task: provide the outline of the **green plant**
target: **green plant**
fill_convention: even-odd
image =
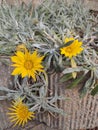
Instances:
[[[83,7],[80,1],[75,1],[71,5],[66,5],[63,0],[61,1],[51,1],[46,0],[40,5],[36,8],[32,10],[32,7],[30,6],[27,7],[23,4],[20,6],[11,7],[6,4],[0,5],[0,56],[4,55],[9,56],[14,55],[14,52],[17,52],[17,45],[20,49],[19,51],[25,54],[24,48],[18,46],[22,45],[26,46],[28,51],[32,53],[36,50],[40,55],[44,56],[43,63],[44,69],[44,73],[40,72],[35,81],[30,77],[21,78],[21,76],[15,75],[13,83],[13,89],[8,89],[4,87],[5,86],[0,87],[0,91],[5,91],[5,96],[0,96],[0,100],[9,99],[17,99],[18,97],[23,98],[23,102],[24,102],[29,106],[31,111],[40,112],[45,111],[52,112],[56,112],[62,114],[62,115],[66,113],[60,108],[56,104],[58,100],[66,100],[63,95],[58,96],[57,89],[54,94],[55,95],[49,96],[48,85],[49,87],[48,78],[48,71],[52,70],[57,73],[62,73],[62,76],[59,82],[66,82],[73,81],[68,84],[67,88],[73,88],[86,79],[83,85],[80,89],[81,93],[81,96],[88,92],[94,95],[98,93],[98,53],[96,50],[97,42],[98,38],[97,33],[98,35],[98,25],[97,27],[98,15],[96,17]],[[61,51],[62,47],[64,51],[67,50],[63,48],[70,48],[71,46],[71,50],[76,49],[75,54],[71,57],[64,55],[62,55]],[[75,45],[74,49],[73,43],[79,44],[78,40],[81,41],[80,48],[82,48],[78,53]],[[66,42],[65,38],[74,38]]]

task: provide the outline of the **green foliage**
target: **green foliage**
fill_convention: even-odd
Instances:
[[[93,95],[93,96],[98,93],[98,85],[96,85],[95,88],[93,88],[92,92],[91,90],[91,95]]]
[[[97,25],[96,24],[98,19],[89,13],[89,11],[83,7],[81,3],[78,1],[77,3],[76,1],[72,4],[68,6],[69,5],[65,5],[64,1],[56,1],[52,2],[52,1],[45,0],[37,9],[32,11],[32,14],[31,11],[31,6],[25,7],[25,5],[24,4],[19,7],[15,6],[11,7],[5,4],[5,5],[0,6],[0,49],[0,54],[6,55],[10,55],[14,52],[15,48],[18,44],[22,43],[26,44],[29,48],[33,48],[33,47],[38,45],[38,49],[40,46],[47,45],[43,47],[43,52],[46,51],[44,47],[48,46],[47,47],[48,51],[50,47],[50,51],[51,53],[51,48],[54,49],[60,45],[62,45],[62,41],[65,36],[70,36],[74,35],[76,37],[81,37],[81,34],[84,39],[91,35],[94,31]],[[96,26],[93,25],[95,24]]]
[[[0,95],[0,100],[10,99],[14,99],[14,100],[20,97],[21,98],[23,98],[26,103],[30,108],[30,110],[34,112],[34,111],[41,112],[42,112],[42,110],[50,112],[55,112],[60,114],[65,115],[65,112],[61,109],[56,106],[55,103],[56,102],[59,100],[67,100],[62,96],[58,96],[57,93],[56,89],[55,91],[55,95],[53,96],[49,96],[48,98],[47,92],[48,90],[47,81],[44,76],[45,75],[41,75],[40,80],[43,80],[43,82],[41,81],[33,82],[33,84],[30,84],[28,78],[24,78],[23,80],[19,81],[21,79],[17,76],[15,76],[14,81],[14,89],[16,90],[13,90],[3,87],[0,86],[0,91],[6,92],[5,93],[5,94],[1,96]]]
[[[95,16],[89,12],[89,10],[83,7],[80,1],[75,1],[71,5],[66,5],[63,0],[59,1],[46,0],[36,8],[32,10],[31,5],[27,6],[26,7],[23,3],[20,7],[14,6],[11,7],[6,4],[0,6],[0,55],[4,55],[11,56],[16,50],[17,45],[24,44],[31,52],[37,49],[40,54],[45,56],[43,63],[45,67],[45,71],[47,72],[51,70],[62,73],[63,75],[60,80],[60,82],[65,82],[72,81],[68,87],[69,88],[74,88],[88,76],[88,79],[84,83],[81,89],[82,96],[89,91],[94,96],[98,91],[98,86],[97,82],[98,78],[98,53],[95,48],[96,42],[94,42],[98,40],[98,25],[97,27],[98,16]],[[6,92],[4,96],[0,96],[0,100],[9,99],[14,99],[18,97],[24,97],[24,100],[28,105],[32,111],[37,111],[41,112],[43,108],[45,111],[61,113],[62,115],[66,113],[62,109],[58,108],[55,104],[58,100],[66,100],[62,95],[60,96],[58,95],[56,89],[54,96],[48,96],[48,80],[47,75],[40,74],[42,75],[38,78],[36,82],[31,79],[23,78],[25,79],[20,79],[16,76],[13,82],[14,82],[13,86],[13,90],[8,89],[4,87],[0,87],[0,91]],[[70,60],[67,58],[61,55],[59,51],[61,47],[66,47],[72,44],[73,41],[67,42],[69,43],[64,44],[64,37],[74,37],[82,41],[84,50],[82,54],[75,57],[73,57],[78,67],[74,68],[70,67]],[[77,71],[77,75],[82,72],[84,74],[80,77],[76,76],[76,80],[72,78],[72,73]],[[94,44],[91,48],[90,44]]]

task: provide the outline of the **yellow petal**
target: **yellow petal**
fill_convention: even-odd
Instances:
[[[21,72],[21,68],[17,68],[13,70],[12,75],[19,75]]]

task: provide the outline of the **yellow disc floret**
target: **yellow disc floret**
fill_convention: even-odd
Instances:
[[[16,56],[12,56],[11,59],[13,63],[14,61],[14,64],[12,66],[16,67],[15,68],[12,73],[12,75],[17,75],[21,74],[22,77],[26,77],[26,76],[30,77],[31,76],[35,81],[36,79],[36,75],[38,72],[42,72],[44,71],[43,69],[44,67],[42,65],[42,61],[44,57],[45,56],[39,56],[37,53],[37,51],[34,51],[32,55],[28,50],[25,50],[25,52],[18,51],[16,52]]]
[[[14,101],[11,108],[8,109],[12,112],[10,112],[8,113],[9,117],[11,121],[11,122],[15,122],[15,125],[13,126],[19,125],[20,127],[20,125],[24,126],[27,122],[27,121],[32,119],[33,117],[34,119],[34,112],[29,111],[28,106],[22,102],[21,98],[20,100]]]

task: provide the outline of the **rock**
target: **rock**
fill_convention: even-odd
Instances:
[[[24,127],[13,127],[11,126],[5,129],[2,130],[60,130],[58,129],[51,128],[47,126],[43,123],[41,123],[35,120],[35,121],[28,122],[26,126]]]
[[[4,57],[0,57],[0,87],[9,87],[9,84],[11,84],[11,73],[10,60],[9,59]],[[2,129],[6,128],[11,125],[11,124],[8,119],[7,115],[9,104],[7,101],[0,101],[0,105],[1,103],[0,108],[0,130],[4,130]],[[0,93],[0,97],[2,95],[1,91]]]
[[[93,10],[98,11],[98,0],[85,0],[84,3],[90,10]]]
[[[10,84],[11,74],[10,60],[7,58],[0,57],[0,86],[6,86],[7,88],[8,84]]]

